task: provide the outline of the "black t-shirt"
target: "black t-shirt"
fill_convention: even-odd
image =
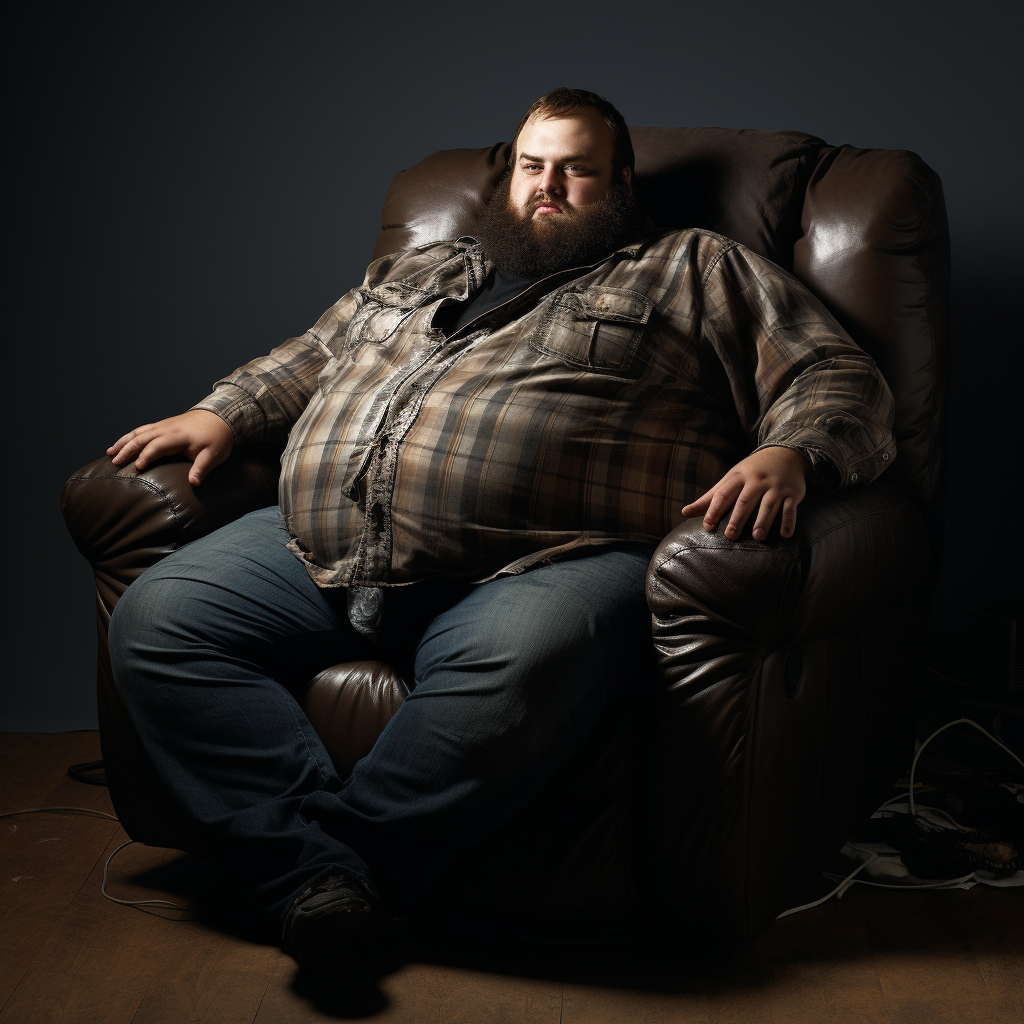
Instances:
[[[538,277],[525,278],[515,277],[495,268],[480,291],[459,310],[455,321],[446,333],[453,334],[470,321],[520,294],[542,278]],[[553,279],[552,287],[560,282]]]

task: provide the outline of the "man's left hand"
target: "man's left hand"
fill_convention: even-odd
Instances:
[[[732,513],[724,532],[729,540],[737,539],[752,511],[758,508],[752,536],[758,541],[764,541],[776,516],[781,509],[780,532],[783,538],[792,537],[795,527],[797,506],[806,494],[806,475],[811,468],[809,460],[794,449],[774,446],[759,450],[738,463],[702,496],[682,509],[683,516],[692,517],[704,513],[704,528],[712,533],[731,506]]]

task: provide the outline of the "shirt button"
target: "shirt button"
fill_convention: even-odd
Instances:
[[[889,457],[890,459],[889,453],[883,453],[882,456],[883,461],[888,461]]]
[[[857,473],[853,473],[851,476],[851,480],[852,482],[858,480],[859,477]]]

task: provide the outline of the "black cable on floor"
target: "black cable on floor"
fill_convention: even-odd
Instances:
[[[68,766],[67,775],[77,781],[93,785],[108,786],[103,760],[98,760]]]

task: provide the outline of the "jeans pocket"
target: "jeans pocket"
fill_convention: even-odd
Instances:
[[[642,371],[642,360],[637,358],[654,304],[646,295],[627,289],[595,286],[580,290],[567,289],[555,298],[540,327],[528,340],[533,349],[556,357],[571,366],[594,372],[635,378]]]

